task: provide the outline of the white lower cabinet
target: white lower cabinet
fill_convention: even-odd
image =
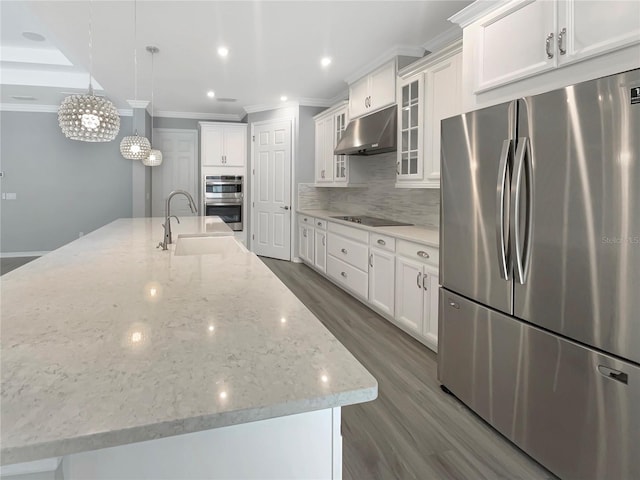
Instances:
[[[431,349],[437,352],[438,318],[438,248],[395,238],[390,236],[299,214],[298,219],[298,252],[301,260],[368,305],[384,317],[401,327]]]
[[[394,296],[395,286],[395,254],[380,249],[371,247],[369,257],[369,302],[378,309],[390,316],[394,316],[394,308],[395,300]]]
[[[325,230],[315,229],[315,247],[314,264],[317,269],[323,272],[327,271],[326,270],[326,260],[327,256],[326,239],[326,235],[327,235]]]

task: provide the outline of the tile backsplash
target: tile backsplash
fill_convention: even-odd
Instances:
[[[367,215],[391,219],[424,226],[439,227],[440,193],[439,189],[411,189],[395,188],[396,172],[396,153],[390,153],[354,159],[350,161],[368,162],[370,176],[367,187],[360,188],[326,187],[316,187],[312,184],[298,184],[298,209],[321,209],[360,215]]]

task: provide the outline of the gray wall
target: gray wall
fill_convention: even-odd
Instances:
[[[315,182],[315,124],[313,117],[327,108],[323,107],[314,107],[300,106],[299,121],[298,150],[296,169],[296,185],[300,183],[311,183]]]
[[[132,117],[121,117],[121,127],[117,140],[105,143],[89,143],[70,140],[64,137],[58,125],[56,113],[31,113],[2,111],[0,115],[0,169],[6,174],[0,181],[0,188],[3,193],[17,193],[17,200],[1,200],[0,215],[0,252],[50,251],[78,238],[80,232],[88,233],[120,217],[132,217],[132,161],[122,158],[119,152],[119,144],[122,137],[132,130]]]

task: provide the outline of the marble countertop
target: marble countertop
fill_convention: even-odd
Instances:
[[[1,277],[1,456],[3,464],[23,462],[275,417],[369,401],[377,397],[377,381],[253,253],[175,256],[173,244],[167,252],[156,248],[163,234],[160,218],[120,219]],[[181,217],[181,224],[173,224],[174,242],[181,233],[229,234],[227,225],[200,217]]]
[[[298,213],[326,220],[377,233],[423,244],[439,248],[439,228],[431,228],[424,226],[397,226],[373,227],[333,218],[333,216],[342,216],[355,215],[350,213],[322,210],[306,210],[299,209]]]

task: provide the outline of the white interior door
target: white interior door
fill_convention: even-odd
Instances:
[[[287,260],[291,258],[291,122],[282,120],[254,126],[253,190],[252,217],[253,221],[252,238],[252,249],[258,255]]]
[[[163,155],[163,163],[157,167],[152,167],[152,216],[162,218],[165,214],[165,201],[171,191],[181,189],[188,191],[194,198],[198,206],[198,173],[197,150],[197,130],[155,129],[153,137],[154,147],[160,149]],[[171,203],[171,213],[177,215],[193,215],[184,196],[176,196]]]

